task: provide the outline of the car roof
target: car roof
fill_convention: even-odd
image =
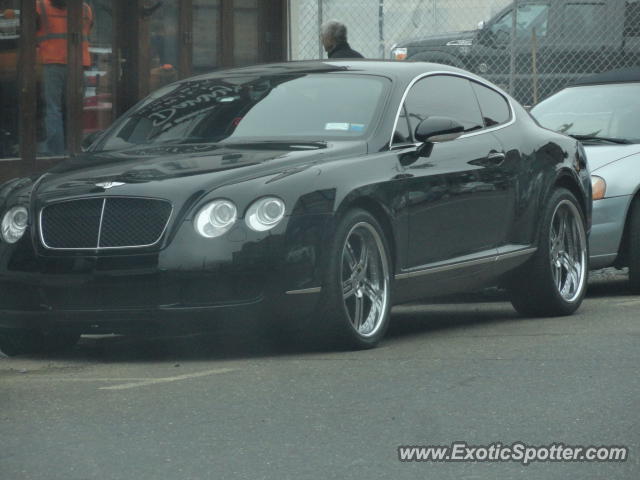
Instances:
[[[440,72],[461,73],[473,78],[481,79],[470,73],[460,69],[446,65],[423,62],[403,62],[392,60],[370,60],[366,59],[334,60],[318,60],[296,61],[257,65],[253,66],[221,70],[191,78],[186,80],[198,79],[199,80],[220,78],[232,76],[257,76],[304,73],[337,72],[350,72],[362,74],[377,75],[410,80],[421,74],[432,72]]]
[[[619,83],[640,82],[640,67],[627,67],[629,68],[618,69],[610,71],[587,76],[581,78],[571,84],[570,86],[596,85],[601,84]]]

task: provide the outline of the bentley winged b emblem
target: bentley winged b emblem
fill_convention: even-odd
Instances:
[[[106,190],[124,185],[125,185],[125,183],[112,181],[109,181],[105,182],[101,182],[94,184],[98,187],[102,188]]]

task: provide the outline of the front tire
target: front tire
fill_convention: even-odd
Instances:
[[[538,248],[534,256],[513,275],[508,288],[513,306],[520,313],[527,316],[559,316],[572,314],[582,303],[586,290],[588,270],[588,249],[585,220],[577,200],[571,192],[563,188],[558,188],[551,194],[542,217],[541,229],[538,244]]]
[[[323,290],[323,308],[313,324],[314,328],[319,326],[329,343],[356,349],[370,348],[376,346],[384,336],[389,324],[391,300],[391,276],[392,268],[385,234],[378,221],[369,212],[359,209],[355,209],[346,213],[340,221],[335,233],[330,250],[326,275]]]

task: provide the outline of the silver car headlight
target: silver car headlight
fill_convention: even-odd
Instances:
[[[27,209],[21,206],[14,207],[7,211],[2,220],[1,229],[1,236],[4,241],[11,244],[15,243],[21,239],[27,229],[29,217]]]
[[[237,209],[234,203],[228,200],[219,199],[211,202],[201,208],[194,220],[194,226],[198,234],[206,238],[213,238],[221,236],[232,228],[237,219]]]
[[[265,197],[256,201],[249,207],[245,216],[245,220],[247,224],[252,230],[260,232],[270,230],[280,223],[284,217],[286,209],[283,201],[276,197]]]

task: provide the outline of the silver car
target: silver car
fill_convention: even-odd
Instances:
[[[590,268],[597,269],[612,266],[629,268],[630,287],[634,292],[640,293],[640,188],[640,66],[590,76],[555,94],[532,109],[531,113],[542,126],[564,133],[580,140],[585,148],[592,176],[593,196],[593,223],[590,241]]]

